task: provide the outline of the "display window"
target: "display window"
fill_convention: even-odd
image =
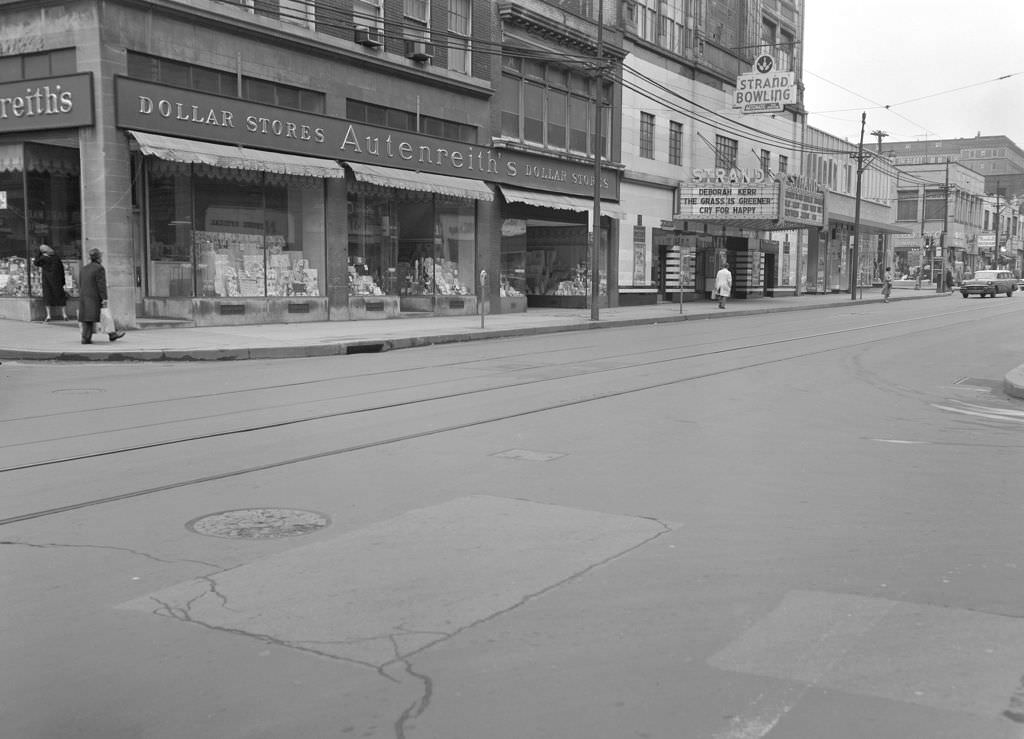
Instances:
[[[565,211],[556,219],[507,217],[502,220],[501,277],[501,297],[512,297],[521,295],[573,297],[589,295],[592,291],[590,240],[588,230],[587,214]],[[601,296],[607,293],[608,228],[601,228],[599,260],[599,288]]]
[[[187,297],[220,298],[320,296],[324,288],[326,229],[324,188],[322,179],[152,161],[148,165],[147,190],[149,217],[149,263],[148,292],[151,297]]]
[[[349,229],[349,291],[351,296],[379,296],[420,297],[474,295],[476,256],[476,201],[453,199],[419,192],[390,190],[381,188],[357,187],[349,194],[348,205]],[[409,309],[415,302],[410,300],[402,309]]]
[[[0,297],[42,297],[42,278],[40,269],[32,264],[41,244],[49,245],[64,264],[66,293],[77,296],[77,269],[81,254],[80,160],[77,149],[32,143],[18,144],[0,145]]]

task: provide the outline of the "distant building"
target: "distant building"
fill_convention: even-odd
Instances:
[[[984,192],[993,195],[998,191],[1002,197],[1024,194],[1024,151],[1011,139],[1003,135],[979,136],[972,138],[940,139],[916,141],[886,141],[883,149],[896,165],[942,164],[948,159],[959,163],[984,177]]]

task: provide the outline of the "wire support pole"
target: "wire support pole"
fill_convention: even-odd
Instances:
[[[862,112],[860,138],[857,155],[857,170],[855,204],[854,233],[850,271],[850,286],[851,300],[858,300],[857,291],[859,280],[859,248],[862,178],[864,167],[864,139],[866,119],[866,112]]]

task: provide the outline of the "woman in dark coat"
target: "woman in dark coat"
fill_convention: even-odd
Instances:
[[[59,309],[60,315],[60,320],[67,320],[66,309],[65,277],[64,266],[61,260],[50,246],[44,244],[39,247],[39,255],[35,258],[33,263],[42,270],[42,292],[46,310],[45,321],[49,322],[54,319],[54,309]]]

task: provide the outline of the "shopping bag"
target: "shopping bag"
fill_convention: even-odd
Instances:
[[[100,319],[96,327],[96,333],[114,333],[116,329],[115,323],[111,312],[109,308],[103,307],[100,312]]]

